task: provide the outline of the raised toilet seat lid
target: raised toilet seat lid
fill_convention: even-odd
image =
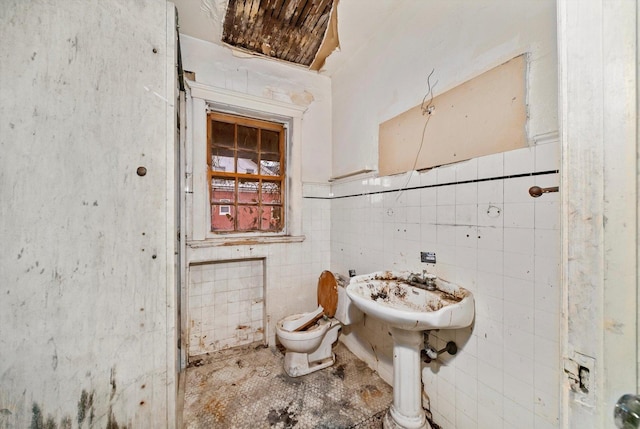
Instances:
[[[338,300],[338,287],[336,279],[332,272],[326,270],[321,273],[318,281],[317,290],[317,295],[318,305],[322,306],[324,310],[324,315],[330,318],[334,317],[336,312]]]

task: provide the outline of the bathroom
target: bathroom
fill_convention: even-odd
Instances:
[[[381,270],[427,270],[471,290],[477,302],[474,328],[431,333],[439,349],[450,339],[459,342],[461,351],[447,364],[426,372],[424,380],[435,422],[444,428],[534,427],[547,428],[559,427],[560,385],[560,209],[558,192],[533,199],[527,191],[532,186],[559,186],[560,153],[557,112],[555,2],[526,2],[520,5],[491,2],[463,7],[413,3],[411,7],[397,8],[387,22],[381,22],[369,43],[376,48],[360,50],[328,78],[271,62],[233,57],[227,48],[181,34],[182,66],[195,74],[196,83],[260,97],[267,93],[278,100],[302,100],[301,197],[300,242],[225,246],[206,245],[206,220],[193,217],[195,247],[187,249],[187,258],[198,262],[191,270],[210,287],[186,280],[195,295],[185,298],[200,316],[190,317],[189,350],[195,355],[223,347],[262,339],[262,322],[252,329],[255,339],[234,331],[237,326],[255,324],[256,320],[233,320],[230,332],[221,333],[227,321],[215,319],[217,301],[227,302],[215,288],[216,269],[231,273],[238,264],[251,264],[251,272],[265,278],[265,316],[271,322],[264,334],[270,345],[275,343],[273,324],[287,315],[316,308],[316,279],[325,268],[347,275],[352,268],[358,275]],[[489,154],[419,172],[378,176],[378,125],[419,104],[428,90],[427,77],[432,70],[431,84],[437,81],[434,91],[445,92],[523,53],[528,53],[529,138],[532,144],[524,148]],[[368,317],[363,326],[354,327],[339,340],[390,383],[392,379],[392,342],[386,326]],[[420,251],[436,252],[437,264],[421,263]],[[207,193],[193,180],[193,207],[201,207],[196,197]],[[420,17],[434,13],[445,18],[426,27]],[[193,90],[195,112],[206,95],[199,86]],[[219,319],[237,316],[218,311]],[[349,50],[348,33],[341,43]],[[194,156],[193,166],[206,163]],[[462,36],[450,37],[464,27]],[[401,22],[405,30],[393,30]],[[196,146],[193,153],[206,153]],[[490,26],[491,32],[478,30]]]
[[[105,10],[46,4],[40,14],[19,3],[2,20],[14,48],[2,48],[3,58],[17,57],[9,71],[21,77],[2,100],[3,134],[11,136],[1,194],[8,203],[0,217],[10,240],[3,252],[3,278],[13,282],[0,306],[0,338],[5,344],[0,375],[0,427],[23,427],[43,419],[67,427],[90,427],[89,414],[99,426],[175,427],[179,372],[200,354],[260,342],[276,345],[275,322],[288,315],[316,308],[316,281],[324,269],[343,274],[391,270],[428,271],[465,287],[475,295],[475,321],[469,329],[431,331],[429,339],[438,349],[451,340],[460,346],[457,355],[426,366],[421,378],[434,420],[441,428],[525,428],[606,427],[618,396],[637,390],[637,368],[636,302],[614,303],[616,294],[635,292],[634,230],[604,230],[586,215],[593,211],[635,226],[636,215],[623,202],[635,197],[626,181],[612,173],[621,165],[635,178],[625,126],[602,114],[605,108],[617,112],[630,108],[629,90],[595,72],[597,78],[579,79],[581,71],[601,59],[585,45],[609,43],[611,71],[629,56],[628,29],[636,20],[606,37],[571,16],[584,14],[587,22],[620,22],[626,9],[583,11],[569,0],[449,2],[415,1],[369,3],[344,0],[337,5],[340,48],[328,57],[323,73],[237,53],[206,40],[215,1],[197,2],[204,12],[200,37],[181,25],[179,47],[189,95],[178,92],[169,76],[151,70],[175,70],[176,44],[167,28],[173,12],[164,2],[146,1],[126,12],[115,2],[105,2]],[[419,105],[428,93],[438,96],[526,53],[526,147],[480,154],[457,162],[389,175],[379,174],[379,125]],[[208,104],[287,119],[289,137],[286,236],[219,238],[209,231],[206,170],[206,114]],[[392,343],[386,325],[371,318],[342,332],[339,341],[387,382],[392,383]],[[573,362],[595,374],[594,389],[571,390]],[[593,236],[622,245],[603,256],[592,247],[568,246]],[[362,20],[363,8],[373,8],[366,35],[341,23]],[[580,204],[593,196],[582,189],[593,183],[592,192],[617,196],[601,206]],[[35,160],[16,141],[51,151],[53,161]],[[101,116],[118,120],[118,127],[105,127],[90,108],[96,104],[103,107]],[[55,55],[47,54],[39,20],[45,19]],[[35,35],[10,38],[10,28],[33,28]],[[531,186],[561,188],[533,199]],[[605,125],[573,113],[588,107]],[[80,144],[88,135],[103,143],[99,150]],[[591,101],[599,89],[610,96],[597,108]],[[421,263],[421,252],[435,252],[436,263]],[[242,293],[230,289],[237,278],[250,287]],[[18,217],[10,207],[27,207],[32,214]],[[617,257],[624,261],[615,267],[601,261]],[[122,64],[118,73],[104,68],[112,62]],[[181,23],[189,12],[177,1]],[[586,288],[584,277],[603,279]],[[19,106],[7,99],[36,100]],[[88,98],[79,97],[77,88],[90,90]],[[588,331],[577,325],[587,320],[593,325]],[[608,156],[580,156],[598,150]],[[129,36],[138,41],[127,53]],[[224,299],[233,304],[215,308]]]

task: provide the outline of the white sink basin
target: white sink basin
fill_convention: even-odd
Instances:
[[[412,285],[410,281],[415,274],[407,272],[381,271],[358,276],[352,278],[346,290],[353,303],[365,313],[381,320],[393,327],[405,330],[418,331],[447,328],[451,329],[462,328],[470,325],[474,317],[475,307],[473,295],[466,289],[441,279],[436,279],[436,290],[430,291]]]

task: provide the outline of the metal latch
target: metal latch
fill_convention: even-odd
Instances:
[[[575,352],[571,358],[564,358],[564,372],[568,379],[571,390],[571,398],[575,401],[583,405],[590,407],[594,407],[595,403],[595,397],[594,392],[595,384],[594,380],[595,374],[595,359],[591,357]]]

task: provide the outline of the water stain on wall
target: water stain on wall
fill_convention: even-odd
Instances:
[[[117,388],[115,379],[116,375],[116,369],[114,366],[111,370],[110,376],[110,380],[111,392],[110,399],[113,399],[115,395],[116,391]]]
[[[72,421],[70,417],[66,416],[62,417],[59,426],[56,422],[55,419],[52,415],[48,415],[45,420],[45,418],[40,405],[34,402],[32,406],[32,414],[31,423],[28,429],[71,429],[72,425]]]
[[[67,416],[66,416],[62,418],[60,425],[60,429],[72,429],[72,421],[71,417]]]
[[[112,406],[111,405],[109,406],[108,419],[106,429],[127,429],[127,425],[119,426],[112,410]]]
[[[78,407],[77,418],[78,426],[81,427],[83,422],[88,418],[89,425],[91,426],[95,415],[94,404],[94,390],[90,394],[84,389],[81,394],[80,399],[78,403]]]
[[[53,351],[51,363],[52,369],[55,371],[57,369],[58,363],[58,358],[57,349],[54,338],[50,337],[49,341],[48,339],[48,344],[49,344],[53,347]]]
[[[62,416],[58,424],[55,416],[48,414],[46,417],[40,404],[33,402],[31,409],[31,422],[28,429],[72,429],[73,425],[73,419],[69,416]],[[78,428],[88,427],[90,428],[94,427],[95,415],[95,406],[96,398],[95,391],[88,391],[83,389],[78,400],[76,420]],[[123,425],[119,424],[113,410],[113,406],[110,404],[108,409],[106,429],[127,429],[129,425]],[[110,397],[110,402],[116,394],[115,372],[115,368],[112,368],[109,384],[111,388]],[[14,417],[13,414],[9,408],[0,408],[0,423],[9,418]],[[139,405],[144,405],[146,401],[141,401]],[[0,425],[0,427],[5,427],[5,425]]]

